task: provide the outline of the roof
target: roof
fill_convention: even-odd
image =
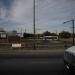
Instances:
[[[9,31],[11,32],[7,32],[8,36],[16,36],[18,34],[15,32]]]
[[[74,55],[75,55],[75,46],[73,46],[69,48],[65,51],[70,53]]]

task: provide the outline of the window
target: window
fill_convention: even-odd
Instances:
[[[6,38],[6,34],[1,34],[1,38]]]

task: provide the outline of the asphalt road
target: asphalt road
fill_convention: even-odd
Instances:
[[[38,54],[38,52],[35,56],[35,53],[31,54],[32,53],[29,54],[24,56],[24,53],[22,57],[22,54],[18,54],[14,56],[13,57],[11,53],[11,57],[10,59],[10,55],[4,54],[5,56],[0,58],[0,73],[2,73],[2,75],[7,75],[5,74],[12,75],[26,75],[24,74],[29,75],[27,74],[34,75],[69,75],[72,73],[65,72],[64,67],[63,57],[63,53],[55,53],[57,54],[52,53],[54,54],[50,53]]]

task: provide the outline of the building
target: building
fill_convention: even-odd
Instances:
[[[13,48],[20,48],[21,46],[21,38],[18,34],[17,31],[10,31],[12,32],[8,32],[8,43],[12,45],[10,46]]]
[[[6,31],[5,31],[2,29],[0,29],[0,43],[7,43],[8,42],[7,35]]]
[[[6,47],[10,45],[10,49],[11,47],[14,48],[12,47],[16,48],[20,48],[21,46],[21,38],[18,34],[17,31],[12,31],[8,32],[6,31],[2,28],[0,28],[0,44],[3,46],[1,47],[5,46],[3,47],[7,46]]]
[[[9,31],[11,32],[7,32],[8,42],[11,43],[20,43],[21,42],[20,39],[21,39],[17,32],[18,31]]]

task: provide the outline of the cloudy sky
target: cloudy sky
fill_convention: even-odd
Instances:
[[[49,30],[47,31],[53,31],[51,32],[58,30],[58,31],[63,30],[63,24],[61,24],[65,21],[70,20],[74,18],[75,20],[75,0],[35,0],[36,10],[36,32],[41,32],[45,31]],[[24,32],[26,28],[27,33],[28,32],[33,32],[33,0],[0,0],[0,27],[2,27],[8,30],[13,30],[14,28],[14,30],[18,29],[16,30],[21,31],[21,28]]]

